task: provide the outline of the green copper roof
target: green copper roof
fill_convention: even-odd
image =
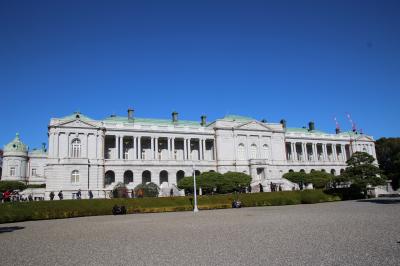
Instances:
[[[250,117],[235,115],[227,115],[221,120],[232,121],[245,122],[249,121],[253,121],[256,120]]]
[[[128,119],[128,117],[116,116],[112,116],[107,118],[106,119],[105,117],[104,122],[112,122],[133,123],[141,124],[154,125],[169,125],[190,126],[195,126],[199,127],[201,126],[199,121],[195,121],[179,120],[176,122],[171,121],[173,120],[167,119],[160,119],[140,118]]]
[[[21,140],[18,133],[16,133],[16,137],[8,144],[4,146],[4,152],[27,152],[28,150],[28,148]]]

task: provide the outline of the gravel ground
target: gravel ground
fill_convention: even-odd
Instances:
[[[105,216],[43,221],[35,221],[0,225],[0,265],[124,265],[322,265],[400,265],[400,199],[383,199],[363,202],[353,201],[305,205],[200,211],[197,215],[190,212],[127,215],[123,216]]]

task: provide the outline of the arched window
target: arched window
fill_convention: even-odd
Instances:
[[[105,185],[109,185],[115,182],[115,174],[114,172],[110,170],[111,171],[107,171],[105,174]]]
[[[294,170],[292,169],[290,169],[289,172],[290,173],[294,172]]]
[[[185,174],[186,173],[182,170],[179,170],[176,174],[176,179],[178,183],[182,178],[184,178]]]
[[[144,184],[148,182],[151,182],[151,172],[147,170],[145,170],[144,172],[143,170],[142,177],[142,183]]]
[[[71,174],[71,182],[72,184],[76,184],[79,183],[79,171],[77,170],[73,170]]]
[[[162,171],[161,171],[159,176],[160,180],[160,185],[164,182],[168,182],[168,172],[164,170]]]
[[[269,152],[268,145],[266,144],[263,145],[262,153],[263,153],[262,155],[262,159],[268,159],[269,157]]]
[[[199,170],[195,170],[194,172],[197,178],[201,173]]]
[[[326,170],[325,169],[321,169],[321,172],[326,172]]]
[[[257,146],[256,144],[252,144],[250,147],[250,159],[257,159]]]
[[[237,150],[238,155],[238,159],[240,160],[244,160],[246,159],[245,154],[245,145],[242,143],[241,142],[238,146],[238,152]]]
[[[345,169],[340,169],[340,174],[343,174],[344,170]]]
[[[300,170],[301,173],[305,173],[305,170],[303,169]]]
[[[311,169],[310,172],[311,173],[315,172],[315,169]]]
[[[71,157],[76,158],[82,157],[81,156],[81,141],[79,139],[75,139],[72,141],[71,148]]]
[[[336,173],[335,169],[331,169],[330,173],[333,175],[337,174]]]
[[[125,170],[124,177],[124,184],[128,184],[133,182],[133,172],[129,170],[127,170],[126,172]]]

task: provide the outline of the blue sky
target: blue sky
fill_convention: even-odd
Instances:
[[[351,128],[344,113],[349,112],[364,132],[378,138],[384,136],[399,136],[400,62],[400,1],[168,1],[0,1],[0,102],[1,106],[0,147],[10,141],[17,131],[31,148],[47,140],[47,126],[51,117],[62,117],[77,110],[97,120],[113,114],[126,115],[127,107],[133,107],[137,117],[170,118],[172,110],[179,111],[180,119],[197,120],[205,113],[210,121],[228,114],[239,114],[275,122],[285,117],[290,127],[301,127],[314,120],[318,129],[334,132],[335,125],[333,117],[337,116],[343,131]]]

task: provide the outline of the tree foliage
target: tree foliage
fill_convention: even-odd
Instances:
[[[222,174],[215,172],[205,172],[196,177],[196,184],[197,188],[201,187],[203,194],[210,194],[214,192],[223,194],[224,193],[232,193],[230,192],[238,191],[242,188],[249,186],[251,181],[251,177],[247,174],[235,172],[229,172]],[[193,176],[189,176],[185,177],[178,182],[178,187],[185,190],[187,192],[193,193]]]
[[[294,183],[301,184],[299,183],[308,184],[312,183],[315,188],[323,188],[333,179],[333,175],[322,171],[314,171],[310,173],[298,172],[290,172],[283,175],[283,178],[287,179],[292,182]]]
[[[134,189],[134,192],[137,197],[158,197],[160,189],[155,183],[149,182],[150,183],[141,184],[137,185]]]
[[[129,198],[128,191],[125,184],[121,182],[118,182],[114,187],[112,191],[112,197],[115,198]]]
[[[26,189],[27,186],[22,182],[18,181],[0,181],[0,192],[3,192],[9,190],[22,190]]]
[[[361,190],[366,191],[368,186],[376,186],[385,184],[385,179],[381,172],[379,168],[373,164],[374,160],[374,157],[364,152],[355,152],[350,159],[346,162],[348,166],[345,170],[342,175],[343,180],[347,180],[353,185],[358,186]]]
[[[396,190],[400,187],[400,138],[382,138],[377,140],[375,144],[378,163],[380,168],[387,177],[389,179],[393,182],[391,182],[392,187]]]

